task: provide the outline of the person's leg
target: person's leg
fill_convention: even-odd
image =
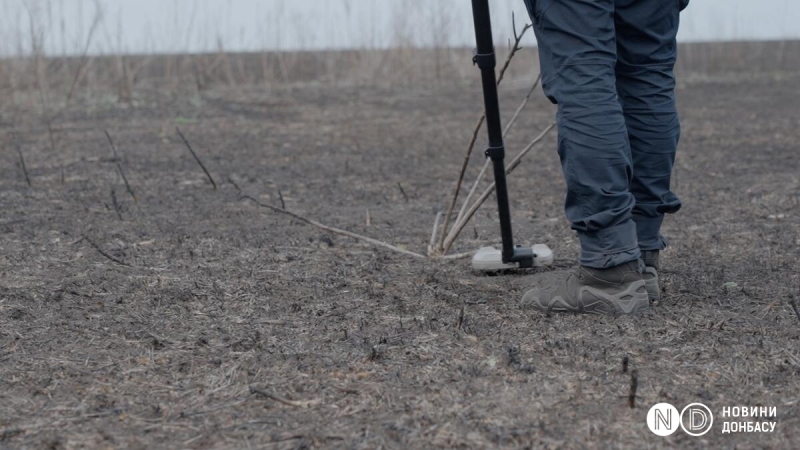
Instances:
[[[688,2],[680,0],[616,0],[617,63],[616,72],[618,98],[623,110],[632,154],[633,174],[630,191],[637,201],[633,209],[633,219],[636,224],[639,248],[643,251],[663,250],[668,244],[660,232],[664,214],[677,212],[681,205],[680,200],[670,189],[670,181],[677,147],[680,136],[680,127],[675,102],[675,80],[673,71],[676,60],[676,38],[679,22],[680,7]]]
[[[543,88],[548,98],[558,105],[558,150],[567,187],[566,215],[579,236],[581,248],[580,267],[558,286],[526,292],[523,302],[537,309],[560,312],[584,312],[602,314],[629,314],[646,310],[649,304],[638,260],[640,256],[635,224],[630,214],[636,202],[629,189],[633,171],[627,131],[621,106],[617,99],[615,75],[616,55],[616,41],[614,20],[615,0],[527,0],[539,46]]]
[[[604,269],[637,260],[640,256],[635,224],[630,214],[636,202],[629,189],[633,170],[626,126],[621,106],[617,100],[615,75],[616,49],[614,18],[614,0],[526,0],[533,21],[539,48],[543,87],[547,97],[558,106],[558,150],[567,187],[565,213],[579,237],[581,246],[580,264],[586,267]]]
[[[651,302],[660,301],[658,281],[658,252],[666,247],[667,242],[660,232],[664,214],[677,212],[681,205],[680,200],[670,189],[670,181],[677,147],[680,136],[680,127],[675,102],[675,80],[673,71],[676,60],[676,35],[678,30],[680,10],[688,4],[688,0],[616,0],[615,22],[617,38],[617,55],[616,76],[618,97],[623,110],[631,148],[633,165],[633,176],[630,189],[636,200],[632,218],[636,224],[639,245],[645,265],[644,276]]]

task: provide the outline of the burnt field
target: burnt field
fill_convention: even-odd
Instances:
[[[301,86],[270,88],[254,85],[194,91],[142,89],[128,104],[102,95],[82,96],[57,114],[42,114],[34,92],[0,105],[0,248],[0,448],[479,448],[494,447],[573,448],[799,448],[800,436],[800,322],[790,306],[791,295],[800,296],[800,91],[798,74],[761,74],[757,76],[683,77],[678,90],[683,132],[674,181],[685,208],[664,225],[672,245],[663,256],[663,303],[642,317],[607,318],[541,315],[520,304],[523,292],[574,266],[579,245],[562,214],[563,184],[552,132],[509,178],[515,232],[519,241],[548,243],[558,258],[552,269],[490,277],[471,272],[468,260],[422,261],[329,233],[256,204],[245,197],[424,254],[436,212],[445,207],[481,103],[479,87],[458,84],[434,88]],[[649,432],[644,419],[649,407],[663,400],[679,407],[702,401],[717,415],[728,405],[777,407],[775,433],[723,434],[718,424],[704,437],[691,437],[680,431],[664,439]],[[538,91],[507,140],[512,155],[551,122],[554,110]],[[500,242],[494,204],[488,201],[453,249],[462,253]],[[506,121],[530,83],[510,81],[501,90]],[[216,189],[175,131],[178,125],[216,184]],[[638,381],[634,408],[628,403],[632,376]],[[467,171],[471,182],[482,164],[476,156]],[[105,134],[106,129],[116,145],[116,157]]]

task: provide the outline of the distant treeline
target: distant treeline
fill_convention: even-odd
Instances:
[[[72,97],[100,92],[111,92],[124,101],[134,98],[138,89],[177,87],[202,90],[217,86],[269,85],[273,86],[315,83],[352,85],[423,85],[434,86],[446,83],[475,81],[475,70],[471,65],[471,49],[438,49],[399,48],[387,50],[365,50],[314,52],[218,53],[197,55],[156,55],[96,56],[49,58],[35,55],[23,58],[0,59],[0,90],[5,92],[38,91],[48,98]],[[794,72],[800,70],[800,41],[760,41],[756,42],[704,43],[680,44],[678,72],[713,76],[720,75],[777,72]],[[517,56],[508,74],[508,78],[529,78],[539,73],[536,48],[526,48]]]

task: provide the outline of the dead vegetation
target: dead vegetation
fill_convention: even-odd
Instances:
[[[481,103],[475,88],[310,87],[268,90],[259,85],[208,88],[200,103],[167,91],[142,90],[137,103],[104,102],[88,108],[80,96],[60,113],[51,130],[36,102],[2,104],[1,196],[4,213],[0,228],[0,448],[362,448],[461,447],[610,448],[731,446],[797,448],[800,323],[790,300],[800,289],[797,158],[796,73],[743,78],[695,79],[684,73],[679,94],[684,129],[675,182],[686,207],[665,225],[673,245],[664,256],[664,303],[644,317],[613,319],[538,315],[519,302],[523,291],[573,267],[578,243],[562,217],[563,192],[555,151],[540,151],[510,176],[515,228],[520,239],[547,243],[559,258],[551,271],[489,278],[470,273],[467,262],[408,258],[305,223],[275,209],[290,211],[421,255],[430,241],[430,223],[443,208],[463,155],[463,143]],[[718,428],[702,440],[679,434],[662,440],[643,426],[647,408],[659,400],[681,405],[700,400],[713,410],[737,404],[776,406],[778,426],[774,434],[723,436]],[[552,106],[535,94],[508,138],[510,153],[523,148],[552,121]],[[462,252],[499,241],[493,207],[478,211],[452,251]],[[502,87],[504,118],[513,117],[532,80]],[[219,187],[215,190],[174,129],[178,125]],[[125,189],[120,167],[135,195],[109,195],[109,188]],[[478,177],[483,161],[473,160],[466,167],[469,178]],[[542,149],[555,148],[554,134],[543,137]],[[11,131],[17,134],[26,169],[22,167]]]

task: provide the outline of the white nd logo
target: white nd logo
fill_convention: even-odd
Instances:
[[[650,430],[655,434],[661,436],[667,436],[672,434],[680,427],[681,421],[680,415],[677,409],[669,403],[659,403],[652,407],[647,414],[647,424]]]
[[[680,427],[688,434],[692,436],[701,436],[707,433],[711,428],[713,424],[713,415],[710,409],[705,405],[698,403],[693,403],[687,406],[679,414],[677,409],[672,405],[668,403],[659,403],[652,407],[647,414],[647,424],[650,430],[655,434],[661,436],[668,436],[672,434]]]

